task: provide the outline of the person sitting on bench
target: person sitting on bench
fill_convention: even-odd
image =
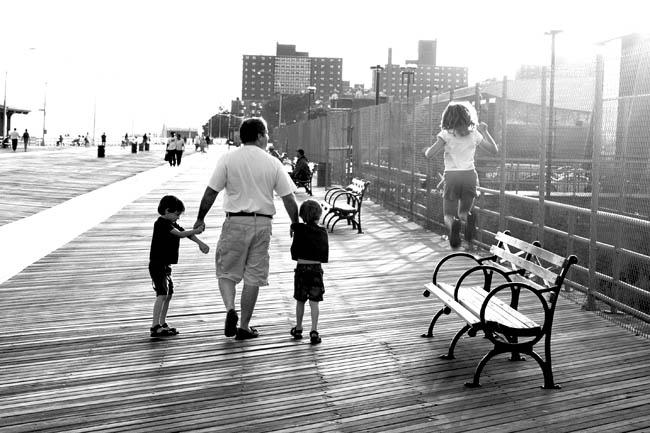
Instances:
[[[297,159],[293,171],[290,175],[294,182],[301,181],[308,181],[311,175],[311,170],[308,163],[308,159],[305,157],[303,149],[298,149],[296,153]]]

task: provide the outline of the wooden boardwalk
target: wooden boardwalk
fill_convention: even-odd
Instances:
[[[214,254],[202,255],[192,241],[181,241],[180,263],[173,268],[177,286],[168,321],[182,332],[178,337],[152,342],[148,334],[154,297],[147,270],[149,244],[158,201],[165,193],[175,193],[185,202],[187,211],[179,223],[191,227],[218,149],[211,149],[212,155],[188,155],[183,169],[89,230],[69,241],[0,285],[0,432],[99,432],[436,432],[440,431],[469,432],[603,432],[650,431],[650,342],[562,298],[559,303],[554,330],[554,372],[562,390],[542,390],[542,374],[534,360],[513,364],[503,357],[491,360],[483,374],[481,389],[468,389],[462,386],[489,345],[482,337],[466,338],[457,346],[456,361],[438,359],[462,322],[452,316],[442,317],[433,339],[421,338],[438,303],[422,296],[422,283],[429,281],[436,261],[449,251],[443,238],[380,208],[371,202],[364,203],[364,235],[341,225],[330,237],[331,263],[325,265],[326,293],[321,308],[321,345],[291,340],[295,303],[292,298],[293,263],[289,254],[288,219],[281,206],[274,222],[271,286],[262,289],[252,323],[261,331],[258,339],[239,342],[223,336],[224,309],[214,278]],[[67,170],[49,165],[29,183],[39,184],[56,175],[60,181],[46,185],[52,196],[43,206],[50,206],[71,196],[70,186],[76,167],[88,163],[83,150],[75,149],[66,154]],[[35,213],[36,191],[16,186],[25,179],[16,171],[3,174],[1,216],[28,215]],[[118,165],[131,174],[160,164],[151,155],[124,156],[124,165],[110,159],[96,164]],[[206,221],[209,229],[200,237],[214,248],[223,216],[219,199]],[[92,178],[79,194],[114,181],[116,175],[106,168],[105,182]],[[13,161],[25,171],[41,163],[16,156]],[[142,156],[139,169],[129,163]],[[323,196],[323,188],[315,188],[314,196]],[[5,188],[11,189],[11,200],[6,200]],[[308,196],[300,191],[296,197],[302,201]],[[0,153],[0,167],[7,163]]]

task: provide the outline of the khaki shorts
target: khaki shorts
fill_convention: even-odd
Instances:
[[[223,225],[216,252],[216,275],[217,279],[225,278],[238,283],[243,280],[245,285],[260,286],[268,286],[269,262],[269,249],[272,232],[272,219],[264,217],[244,216],[226,217]]]

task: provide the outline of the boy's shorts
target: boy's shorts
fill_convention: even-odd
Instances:
[[[167,265],[149,262],[149,271],[152,281],[153,288],[157,296],[166,296],[174,293],[173,289],[174,285],[171,277],[172,271],[171,266]]]
[[[298,264],[295,270],[294,283],[294,299],[300,302],[305,302],[308,300],[318,302],[323,301],[323,295],[325,291],[324,287],[322,266],[319,264]]]
[[[243,278],[244,284],[255,286],[268,286],[269,264],[269,249],[272,232],[272,219],[265,217],[243,216],[232,216],[226,218],[223,224],[221,234],[217,246],[215,259],[216,263],[216,279],[224,278],[239,283]]]

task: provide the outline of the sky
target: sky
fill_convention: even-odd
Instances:
[[[242,55],[275,55],[276,44],[290,44],[314,57],[343,58],[343,80],[371,88],[373,64],[386,64],[390,47],[395,65],[417,58],[418,40],[437,40],[437,65],[468,67],[470,85],[489,78],[513,77],[517,67],[523,64],[550,64],[550,30],[563,30],[556,38],[557,57],[595,59],[596,43],[634,32],[650,33],[647,17],[650,7],[647,0],[536,0],[484,0],[442,1],[436,0],[380,1],[332,0],[321,2],[298,0],[250,0],[243,2],[208,0],[19,0],[0,0],[4,41],[0,46],[0,82],[5,84],[7,106],[33,110],[29,115],[13,115],[12,126],[41,137],[43,126],[43,105],[48,136],[108,133],[109,139],[129,133],[161,133],[163,126],[198,128],[222,107],[229,109],[231,100],[241,96]]]

